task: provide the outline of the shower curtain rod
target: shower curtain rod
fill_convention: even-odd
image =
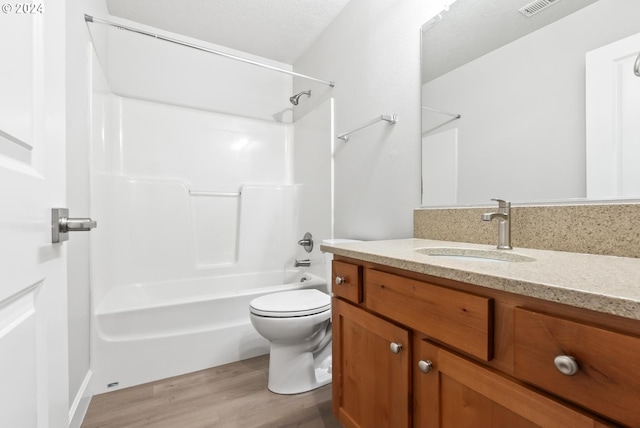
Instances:
[[[333,81],[329,81],[316,78],[305,75],[273,66],[254,61],[230,54],[175,39],[168,37],[127,26],[104,20],[85,14],[85,21],[88,22],[108,25],[118,28],[165,41],[199,50],[221,56],[227,58],[250,64],[275,71],[293,76],[302,78],[325,84],[331,87],[335,86]]]

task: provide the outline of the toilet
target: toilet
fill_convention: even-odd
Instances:
[[[327,293],[314,289],[296,290],[269,294],[252,300],[250,304],[250,320],[256,331],[270,342],[270,357],[268,383],[268,390],[280,394],[297,394],[315,389],[331,382],[331,297],[331,262],[333,255],[325,252],[324,259],[327,282]],[[323,240],[323,244],[330,244],[357,241],[343,239]]]

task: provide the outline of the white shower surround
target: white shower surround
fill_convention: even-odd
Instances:
[[[295,244],[305,231],[312,231],[317,241],[332,237],[331,206],[332,102],[328,102],[294,125],[305,137],[298,145],[307,149],[296,150],[293,143],[294,127],[290,122],[291,77],[239,63],[222,62],[214,56],[105,28],[97,30],[93,40],[103,41],[93,68],[92,125],[92,215],[100,225],[91,236],[93,329],[92,350],[93,390],[97,393],[235,361],[268,352],[267,344],[249,324],[248,298],[269,291],[319,285],[297,281],[303,272],[292,269],[294,258],[311,258],[312,264],[305,272],[324,276],[319,244],[310,255]],[[203,319],[201,329],[182,325],[195,314]],[[147,331],[155,315],[166,328]],[[324,173],[314,176],[320,159],[326,166]],[[158,291],[176,298],[157,302]],[[231,308],[235,316],[215,316]],[[240,291],[231,292],[228,284],[235,283]],[[324,150],[308,147],[319,143]]]

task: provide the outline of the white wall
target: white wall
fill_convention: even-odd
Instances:
[[[305,54],[294,65],[294,71],[336,82],[333,89],[294,78],[294,93],[312,87],[314,95],[306,102],[301,98],[301,108],[294,113],[300,114],[329,97],[335,97],[335,115],[336,133],[346,132],[382,114],[398,113],[398,123],[392,126],[381,122],[352,135],[349,143],[336,141],[335,168],[335,236],[362,239],[382,239],[411,237],[413,233],[413,209],[420,206],[420,26],[441,10],[442,1],[406,0],[352,0]]]
[[[90,39],[84,19],[84,13],[99,15],[107,14],[104,0],[67,1],[66,69],[67,159],[67,201],[71,216],[78,217],[90,215],[89,208],[89,75]],[[86,389],[90,376],[89,329],[90,325],[89,248],[90,233],[79,233],[74,235],[64,244],[67,248],[68,262],[69,362],[69,394],[71,426],[78,426],[88,405],[91,391]]]
[[[296,234],[296,241],[302,238],[307,231],[313,235],[314,245],[312,252],[308,253],[301,246],[297,246],[296,259],[308,259],[312,262],[309,271],[325,278],[324,262],[323,255],[320,251],[321,240],[333,238],[333,171],[332,167],[333,139],[333,99],[325,101],[303,117],[297,120],[294,125],[293,164],[293,182],[302,183],[300,191],[300,212]]]

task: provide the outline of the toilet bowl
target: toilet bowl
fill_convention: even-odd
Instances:
[[[268,385],[270,391],[281,394],[294,394],[309,391],[331,382],[330,361],[331,349],[329,345],[331,337],[330,322],[331,309],[329,295],[314,289],[307,289],[270,294],[254,299],[250,304],[250,318],[253,325],[260,335],[270,341],[270,355]]]
[[[325,254],[325,269],[327,273],[327,293],[314,289],[296,290],[270,294],[256,298],[250,302],[250,320],[257,332],[270,342],[270,355],[268,385],[270,391],[280,394],[297,394],[315,389],[331,382],[331,308],[330,287],[332,254]],[[350,240],[327,240],[322,243],[348,242]]]

